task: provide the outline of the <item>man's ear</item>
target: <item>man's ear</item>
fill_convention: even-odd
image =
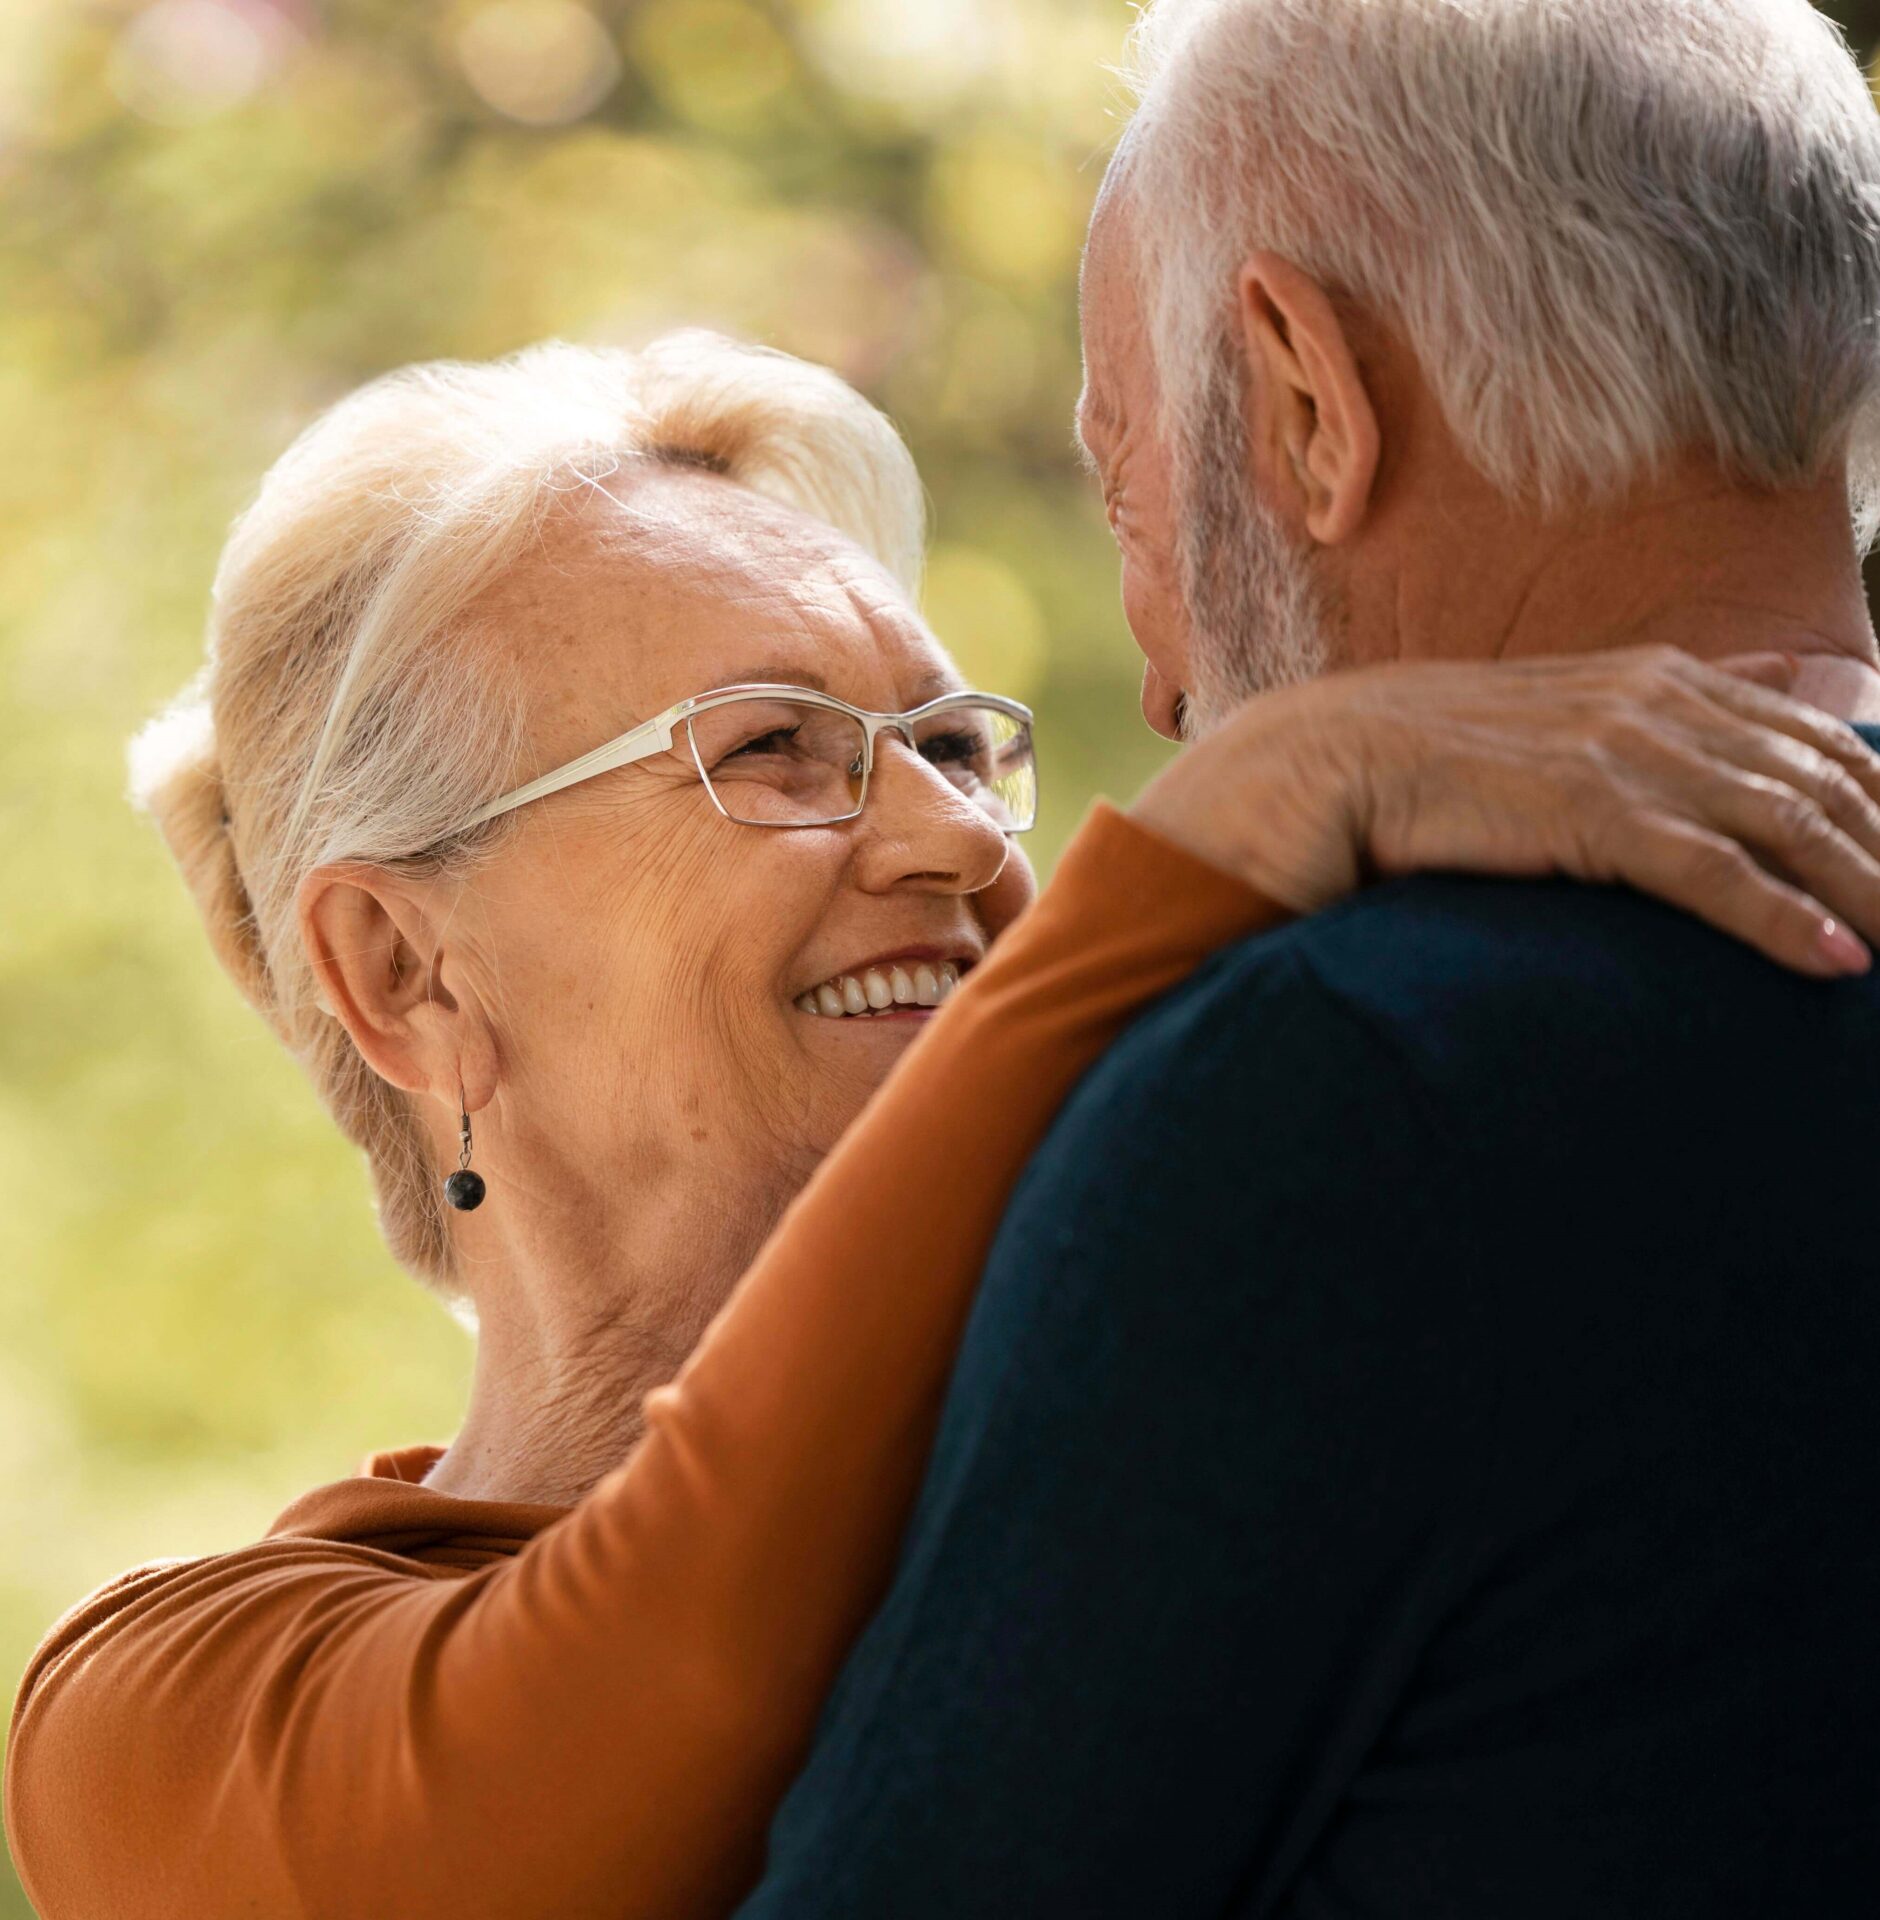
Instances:
[[[480,1003],[467,987],[454,951],[447,951],[426,893],[377,868],[356,862],[316,868],[303,882],[297,896],[298,927],[326,1009],[343,1024],[367,1064],[384,1080],[409,1093],[434,1095],[455,1104],[460,1076],[473,1111],[493,1093],[494,1049]]]
[[[1362,524],[1372,504],[1381,455],[1381,423],[1345,325],[1325,291],[1298,267],[1273,253],[1258,253],[1242,266],[1238,284],[1239,321],[1255,394],[1250,429],[1258,434],[1279,485],[1292,487],[1306,531],[1321,545],[1332,546],[1349,539]]]

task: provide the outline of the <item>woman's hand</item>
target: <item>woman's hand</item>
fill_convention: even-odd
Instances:
[[[1393,665],[1338,674],[1250,701],[1158,776],[1132,810],[1140,822],[1300,913],[1315,913],[1373,879],[1433,869],[1627,883],[1685,909],[1793,969],[1823,977],[1867,972],[1880,931],[1880,758],[1843,724],[1784,695],[1798,667],[1789,655],[1749,655],[1710,666],[1668,647],[1526,662]]]

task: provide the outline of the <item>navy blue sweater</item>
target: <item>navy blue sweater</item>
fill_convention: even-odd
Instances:
[[[1140,1021],[1086,1079],[1027,1173],[989,1267],[894,1589],[843,1674],[746,1916],[1132,1916],[1286,1915],[1298,1920],[1671,1920],[1700,1915],[1817,1920],[1880,1913],[1880,982],[1814,984],[1627,890],[1419,878],[1232,950]]]

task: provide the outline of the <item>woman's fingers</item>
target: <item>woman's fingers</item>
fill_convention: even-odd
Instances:
[[[1717,670],[1764,686],[1776,691],[1786,693],[1791,689],[1800,672],[1800,662],[1797,656],[1778,652],[1759,652],[1722,658],[1713,663]]]
[[[1602,870],[1680,905],[1790,966],[1825,975],[1866,971],[1880,939],[1880,761],[1852,731],[1782,693],[1793,664],[1784,656],[1745,656],[1715,668],[1666,650],[1610,658],[1594,675],[1606,681],[1595,768],[1612,804],[1586,864],[1590,878]],[[1562,708],[1561,721],[1570,739],[1575,716]]]
[[[1616,876],[1752,946],[1777,963],[1820,978],[1843,978],[1870,970],[1871,955],[1816,898],[1768,872],[1736,840],[1677,819],[1659,817],[1626,833],[1611,858]]]
[[[1845,766],[1788,735],[1777,734],[1758,725],[1720,716],[1716,726],[1691,735],[1690,742],[1713,766],[1733,768],[1762,781],[1774,783],[1787,794],[1791,832],[1805,837],[1826,821],[1873,857],[1880,860],[1880,803]]]
[[[1701,699],[1759,727],[1785,735],[1833,763],[1857,783],[1868,797],[1880,805],[1880,757],[1853,730],[1830,715],[1734,671],[1723,671],[1681,654],[1672,669]]]
[[[1662,874],[1662,831],[1668,822],[1700,837],[1684,851],[1698,865],[1695,881],[1680,868],[1675,875],[1686,888],[1712,880],[1739,915],[1753,898],[1781,913],[1784,927],[1800,905],[1809,907],[1818,923],[1831,919],[1866,940],[1880,945],[1880,808],[1842,767],[1794,738],[1710,709],[1713,718],[1671,714],[1658,726],[1629,730],[1608,745],[1632,794],[1611,818],[1598,853],[1609,868],[1638,859],[1632,842],[1645,841],[1654,852],[1653,876]],[[1866,956],[1844,939],[1833,947],[1859,970]],[[1773,893],[1744,874],[1745,861],[1781,892]],[[1717,854],[1717,845],[1733,846],[1740,858],[1725,864]]]
[[[1647,684],[1683,683],[1695,698],[1693,707],[1670,700],[1646,724],[1671,756],[1646,774],[1659,784],[1660,800],[1701,833],[1731,836],[1762,867],[1792,884],[1780,907],[1785,917],[1818,904],[1839,927],[1827,950],[1843,956],[1843,971],[1865,971],[1867,952],[1849,933],[1880,946],[1880,758],[1849,727],[1777,690],[1768,657],[1748,656],[1713,666],[1676,654],[1639,662]],[[1690,755],[1698,756],[1716,784],[1699,782]],[[1633,755],[1635,772],[1649,757],[1642,748]]]
[[[1722,783],[1707,824],[1734,837],[1765,865],[1813,895],[1832,917],[1844,922],[1867,941],[1880,945],[1880,859],[1838,827],[1817,803],[1779,781],[1752,776]]]

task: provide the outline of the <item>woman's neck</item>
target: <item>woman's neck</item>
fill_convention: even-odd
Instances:
[[[434,1490],[469,1499],[573,1506],[628,1455],[644,1432],[643,1397],[675,1377],[781,1213],[786,1193],[737,1210],[722,1205],[717,1193],[656,1196],[635,1192],[631,1223],[590,1237],[516,1220],[500,1236],[501,1245],[466,1263],[478,1317],[476,1362],[468,1408],[457,1434],[423,1483]],[[557,1224],[599,1217],[597,1210],[569,1202],[548,1211]]]
[[[642,1397],[675,1375],[685,1356],[668,1352],[627,1323],[589,1330],[582,1350],[561,1350],[560,1342],[505,1338],[484,1321],[479,1328],[476,1366],[468,1410],[456,1436],[424,1480],[428,1488],[467,1499],[572,1506],[627,1456],[643,1432]]]

